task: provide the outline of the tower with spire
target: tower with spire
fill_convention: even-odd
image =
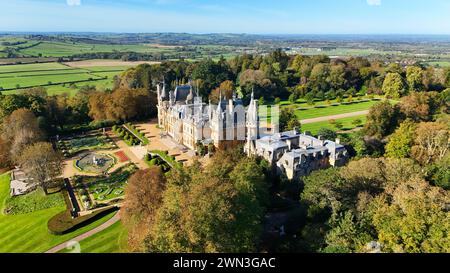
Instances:
[[[244,149],[247,155],[250,156],[254,154],[256,150],[256,141],[259,137],[259,130],[260,122],[258,112],[258,106],[257,102],[254,98],[254,92],[252,89],[251,99],[246,115],[246,129],[247,133],[246,142]]]

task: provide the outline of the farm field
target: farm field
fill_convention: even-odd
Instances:
[[[108,66],[108,62],[94,62],[103,66],[100,66],[74,67],[58,63],[48,63],[17,65],[12,65],[0,66],[0,87],[4,89],[4,94],[13,94],[20,93],[22,89],[40,86],[46,87],[49,95],[67,93],[70,95],[74,95],[80,87],[87,85],[96,86],[99,90],[112,89],[114,82],[114,76],[118,75],[131,66],[131,62],[126,62],[126,65],[112,66]],[[120,64],[121,62],[117,61],[109,64]]]
[[[116,51],[121,52],[154,53],[169,53],[174,51],[174,49],[170,48],[153,47],[149,45],[137,44],[130,45],[102,44],[88,44],[76,42],[66,42],[46,41],[34,46],[26,49],[20,50],[20,53],[29,56],[58,57],[63,57],[70,56],[78,54],[90,53],[105,52],[112,52]]]
[[[430,62],[425,63],[431,66],[440,67],[450,67],[450,61],[434,61]]]
[[[39,253],[44,252],[54,246],[71,239],[102,224],[114,216],[113,212],[92,223],[74,231],[60,236],[49,234],[47,227],[47,221],[52,217],[61,211],[65,210],[65,206],[59,206],[30,213],[11,216],[3,214],[3,208],[5,200],[9,194],[9,186],[10,178],[9,173],[0,176],[0,204],[1,208],[0,219],[0,253]]]
[[[81,249],[81,253],[126,253],[127,237],[127,232],[122,223],[119,221],[106,229],[79,242]],[[70,250],[64,249],[59,253],[65,253],[70,252]]]

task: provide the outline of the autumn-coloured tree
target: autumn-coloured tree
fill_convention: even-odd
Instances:
[[[217,104],[219,100],[219,96],[222,95],[222,99],[224,99],[228,100],[232,98],[234,90],[234,83],[231,81],[227,80],[227,81],[222,82],[218,88],[214,89],[211,93],[209,97],[212,103]]]
[[[418,124],[415,132],[414,145],[412,148],[412,157],[417,160],[420,164],[425,165],[441,159],[446,155],[449,150],[450,146],[450,132],[447,125],[441,123],[435,122],[425,122]]]
[[[33,179],[28,182],[40,186],[47,195],[48,193],[48,188],[51,186],[55,179],[61,175],[63,168],[63,158],[61,154],[55,151],[50,143],[44,142],[37,142],[26,147],[20,155],[19,162],[26,175]]]
[[[14,111],[11,115],[4,119],[2,126],[2,138],[10,141],[10,154],[13,160],[13,161],[17,163],[19,155],[21,154],[25,146],[29,145],[44,139],[44,133],[39,126],[38,120],[31,110],[24,109],[19,109]]]
[[[99,121],[104,120],[127,121],[152,117],[156,114],[156,104],[157,104],[155,95],[143,89],[116,89],[112,94],[97,92],[90,95],[89,100],[89,115],[95,120]]]
[[[131,251],[142,251],[144,246],[144,241],[154,221],[156,212],[161,205],[162,201],[162,197],[166,186],[166,179],[162,171],[159,167],[154,166],[146,170],[141,170],[132,175],[129,180],[125,190],[125,202],[120,212],[123,222],[128,230],[128,245]]]
[[[7,168],[11,166],[11,163],[9,142],[4,139],[0,136],[0,169],[5,168]]]
[[[402,98],[399,104],[400,110],[405,116],[405,117],[413,120],[417,122],[420,121],[431,121],[432,117],[436,112],[439,108],[439,95],[437,92],[433,92],[423,93],[414,92],[409,95]]]

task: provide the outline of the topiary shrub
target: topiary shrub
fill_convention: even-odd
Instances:
[[[101,209],[91,214],[79,217],[72,219],[72,217],[69,210],[64,211],[56,215],[49,220],[47,224],[48,230],[51,234],[58,235],[62,235],[72,231],[80,227],[87,225],[112,212],[113,212],[119,209],[116,207],[111,207],[107,208]]]

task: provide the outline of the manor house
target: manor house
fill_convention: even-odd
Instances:
[[[248,156],[260,156],[267,160],[280,175],[285,174],[289,180],[309,175],[312,171],[324,168],[342,166],[347,162],[348,158],[347,150],[340,143],[338,139],[334,141],[314,137],[307,133],[302,133],[296,130],[280,133],[262,133],[258,111],[258,105],[252,94],[249,106],[245,108],[241,99],[234,95],[232,99],[226,100],[220,96],[218,105],[203,102],[202,98],[194,91],[192,85],[184,85],[178,86],[172,91],[167,92],[165,84],[162,88],[158,85],[157,91],[158,99],[158,123],[165,133],[178,143],[183,145],[192,150],[196,150],[197,144],[209,145],[213,144],[216,148],[223,149],[240,143],[244,145],[244,150]]]

